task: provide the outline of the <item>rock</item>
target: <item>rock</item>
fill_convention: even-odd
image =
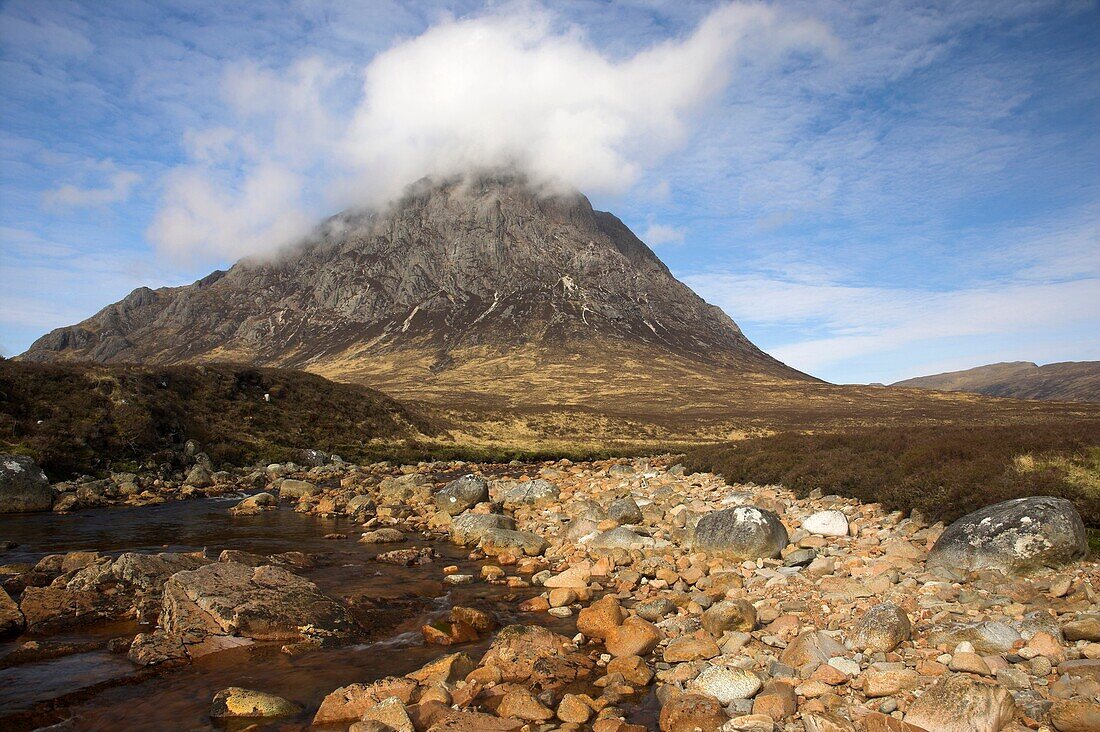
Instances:
[[[346,514],[354,518],[360,519],[375,512],[377,507],[373,499],[368,495],[356,495],[349,500],[344,509]]]
[[[584,517],[580,517],[573,520],[568,523],[561,535],[561,540],[568,544],[585,544],[600,533],[599,525],[597,521]]]
[[[840,537],[849,535],[849,524],[845,514],[837,510],[826,510],[817,512],[805,519],[802,523],[802,529],[809,533],[825,536]]]
[[[470,474],[450,482],[434,496],[433,500],[438,510],[452,516],[456,516],[480,503],[489,501],[488,485],[481,477]]]
[[[184,485],[199,488],[211,487],[214,483],[212,470],[206,465],[201,463],[194,466],[189,472],[184,481]]]
[[[987,621],[978,623],[963,623],[931,628],[927,633],[927,641],[929,645],[946,645],[952,647],[964,642],[970,643],[978,654],[1005,654],[1011,652],[1022,638],[1014,628],[998,621]]]
[[[578,695],[568,693],[563,696],[561,701],[558,706],[556,714],[557,718],[564,722],[576,724],[583,724],[589,720],[593,712],[592,708]]]
[[[406,540],[406,535],[399,530],[392,528],[386,527],[380,529],[364,532],[359,540],[361,543],[372,544],[399,543]]]
[[[683,636],[674,639],[668,643],[663,652],[663,658],[666,663],[677,663],[711,659],[720,654],[720,650],[713,639],[701,639],[690,636]]]
[[[313,720],[314,725],[346,723],[361,719],[366,712],[388,698],[396,698],[406,705],[411,700],[418,684],[409,678],[387,677],[369,684],[353,684],[339,688],[327,695],[322,702]]]
[[[400,698],[391,696],[366,710],[361,718],[361,722],[375,722],[380,723],[386,732],[417,732],[404,703]]]
[[[753,605],[746,600],[740,599],[736,600],[726,600],[715,603],[703,613],[702,624],[705,630],[715,636],[720,636],[727,631],[734,631],[751,632],[755,628],[757,620],[757,614]]]
[[[211,704],[210,716],[215,719],[230,718],[269,718],[295,715],[302,711],[300,707],[278,696],[258,691],[237,687],[230,687],[217,692]]]
[[[240,636],[261,640],[304,640],[303,626],[326,637],[347,635],[352,627],[352,621],[343,605],[325,595],[312,583],[279,567],[269,566],[252,567],[233,562],[216,562],[195,570],[178,572],[165,581],[160,627],[190,644],[200,642],[208,636],[219,635]]]
[[[546,549],[548,545],[545,539],[532,532],[526,531],[516,531],[498,528],[485,530],[478,545],[488,556],[496,556],[503,553],[517,553],[528,556],[537,556],[542,554]]]
[[[140,633],[134,638],[128,651],[128,658],[134,663],[142,667],[155,666],[169,667],[188,663],[190,659],[180,638],[166,633],[162,630],[157,630],[150,633]]]
[[[777,722],[793,715],[797,709],[797,696],[792,685],[780,680],[770,680],[764,684],[760,691],[754,698],[752,708],[753,714],[763,714]]]
[[[654,546],[655,542],[652,538],[640,535],[625,526],[621,526],[600,533],[592,537],[587,541],[587,545],[590,549],[597,550],[626,549],[643,549]]]
[[[429,732],[519,732],[524,726],[523,721],[504,719],[470,711],[451,711],[446,712],[442,718],[430,727]]]
[[[555,717],[554,712],[541,703],[531,692],[522,687],[514,687],[503,696],[497,709],[497,714],[502,717],[513,718],[534,722],[545,722]]]
[[[25,619],[19,607],[2,587],[0,587],[0,640],[22,633],[26,625]]]
[[[1100,729],[1100,703],[1095,699],[1078,699],[1059,700],[1055,701],[1050,711],[1052,724],[1058,732],[1095,732]]]
[[[640,524],[643,520],[642,512],[640,508],[632,497],[625,497],[613,501],[608,508],[608,517],[620,524]]]
[[[1100,641],[1100,616],[1095,615],[1065,623],[1061,627],[1064,638],[1068,641],[1077,641],[1081,640],[1090,641]]]
[[[450,684],[463,679],[477,666],[467,653],[453,653],[436,659],[427,663],[419,669],[406,675],[409,678],[414,680],[423,685],[428,686],[438,683]]]
[[[0,454],[0,513],[12,513],[48,511],[53,507],[55,495],[44,472],[30,457],[10,454]]]
[[[873,606],[864,613],[856,624],[851,637],[852,646],[857,650],[875,652],[890,652],[903,642],[909,639],[911,634],[911,623],[905,612],[893,603],[882,603]]]
[[[1013,697],[1008,691],[961,675],[951,675],[940,680],[913,703],[905,717],[906,723],[937,732],[998,732],[1012,720],[1015,708]]]
[[[499,671],[503,681],[518,683],[546,688],[554,688],[567,685],[578,679],[588,676],[594,664],[588,657],[577,652],[570,639],[538,626],[509,625],[499,632],[481,662],[481,667],[492,667]]]
[[[581,563],[570,567],[564,571],[556,575],[550,577],[543,582],[544,586],[550,588],[564,588],[583,589],[587,587],[591,577],[591,566],[587,563]]]
[[[623,620],[623,614],[618,600],[612,596],[606,596],[579,611],[577,618],[577,630],[589,638],[604,640],[612,629],[622,624]]]
[[[1058,567],[1084,557],[1088,549],[1084,524],[1074,505],[1066,499],[1042,496],[1010,500],[980,509],[957,520],[944,531],[929,553],[928,567],[968,571],[991,568],[1014,573],[1026,573],[1046,567]]]
[[[866,697],[873,698],[892,696],[897,694],[904,690],[912,688],[919,682],[919,675],[915,670],[907,668],[881,668],[871,667],[861,677],[863,684],[863,692]]]
[[[557,500],[560,494],[559,489],[549,481],[542,479],[516,482],[504,491],[502,498],[504,505],[509,508],[524,505],[531,505],[535,506],[553,502]]]
[[[736,700],[752,698],[761,688],[762,683],[759,677],[750,671],[738,668],[717,666],[712,665],[704,669],[690,684],[690,690],[716,699],[724,706]]]
[[[230,509],[231,513],[238,515],[252,515],[260,513],[266,510],[273,510],[278,508],[278,501],[271,493],[261,492],[248,497],[244,499]]]
[[[705,514],[699,520],[694,531],[693,544],[696,550],[731,559],[753,559],[778,557],[788,541],[787,531],[776,514],[770,511],[750,506],[739,506]]]
[[[722,732],[773,732],[775,728],[774,721],[770,716],[762,714],[750,714],[736,717],[729,720],[720,728]]]
[[[676,604],[664,596],[651,600],[635,604],[631,610],[640,617],[651,622],[657,622],[669,615],[676,613]]]
[[[988,665],[981,656],[975,653],[960,652],[956,652],[953,656],[949,664],[949,670],[957,672],[963,672],[976,674],[989,677],[992,673]]]
[[[659,722],[661,732],[696,732],[700,730],[717,730],[726,722],[728,718],[721,705],[716,699],[698,694],[689,693],[676,696],[662,706]]]
[[[810,664],[826,663],[831,658],[845,655],[848,651],[843,645],[827,634],[821,631],[805,631],[789,644],[780,657],[781,662],[793,668],[797,668]]]
[[[513,518],[499,514],[483,514],[466,512],[457,516],[452,520],[451,531],[451,538],[455,543],[467,546],[474,545],[480,542],[487,532],[494,529],[516,530],[516,523]]]
[[[830,712],[813,712],[803,716],[803,724],[805,732],[856,732],[856,728],[853,723],[837,714]]]
[[[654,649],[663,637],[661,631],[654,625],[636,616],[632,616],[624,621],[622,625],[613,628],[606,634],[605,647],[612,656],[644,656]]]
[[[307,481],[294,479],[284,479],[279,485],[278,489],[280,498],[285,499],[296,500],[301,498],[319,495],[322,492],[320,488],[314,484]]]

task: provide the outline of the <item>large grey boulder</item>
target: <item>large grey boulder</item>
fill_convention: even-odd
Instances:
[[[469,474],[451,482],[434,495],[434,503],[438,509],[452,516],[458,515],[479,503],[489,501],[488,485],[482,478]]]
[[[44,472],[30,457],[2,453],[0,457],[0,513],[11,513],[49,511],[53,507],[54,493]]]
[[[489,530],[497,529],[516,530],[516,522],[512,517],[499,514],[481,514],[467,512],[453,518],[451,528],[451,538],[455,543],[468,546],[478,544]]]
[[[700,517],[694,531],[693,545],[696,549],[712,555],[734,559],[753,559],[778,557],[788,542],[788,533],[776,513],[752,506],[740,506],[705,514]]]
[[[617,499],[611,503],[608,509],[608,516],[620,524],[638,524],[642,522],[643,518],[642,512],[640,508],[633,498],[627,497]]]
[[[319,495],[322,491],[321,488],[310,482],[296,479],[284,479],[279,485],[279,496],[283,499],[299,499],[303,497]]]
[[[985,507],[959,519],[946,529],[929,552],[928,567],[966,571],[993,568],[1010,573],[1026,573],[1046,567],[1057,567],[1085,557],[1089,550],[1083,520],[1071,502],[1061,498],[1038,496],[1011,500]]]
[[[640,535],[625,526],[621,526],[598,534],[586,543],[590,549],[599,550],[624,549],[643,549],[655,546],[655,540],[650,537]]]
[[[502,498],[504,505],[509,508],[522,505],[539,505],[552,502],[559,497],[561,491],[552,483],[544,479],[535,479],[537,480],[508,482],[504,487]]]

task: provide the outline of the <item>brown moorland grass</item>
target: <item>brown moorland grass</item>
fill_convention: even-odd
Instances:
[[[732,483],[783,484],[802,496],[813,490],[843,495],[905,511],[918,510],[933,520],[951,521],[982,506],[1032,494],[1062,496],[1074,502],[1088,526],[1100,527],[1100,491],[1096,490],[1100,467],[1100,420],[1079,422],[985,426],[899,426],[853,429],[833,433],[813,434],[787,432],[727,444],[700,447],[689,452],[685,464],[691,470],[716,472]]]

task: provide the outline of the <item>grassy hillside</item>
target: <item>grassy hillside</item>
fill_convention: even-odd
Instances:
[[[885,504],[889,509],[919,510],[932,519],[949,521],[985,505],[1027,495],[1058,495],[1074,501],[1089,526],[1100,527],[1100,421],[1090,421],[1002,426],[903,426],[849,430],[826,434],[783,433],[731,443],[702,447],[690,452],[686,464],[693,470],[718,472],[731,482],[780,483],[803,495],[815,489]]]
[[[128,465],[168,462],[187,439],[196,439],[218,464],[293,459],[304,449],[313,448],[338,453],[349,459],[360,459],[439,432],[435,421],[368,387],[330,382],[322,377],[302,372],[224,364],[166,367],[78,364],[38,364],[0,359],[0,450],[31,454],[54,480],[80,473],[94,474]]]

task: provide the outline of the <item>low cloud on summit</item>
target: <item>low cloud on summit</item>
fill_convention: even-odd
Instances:
[[[792,51],[814,54],[830,51],[835,42],[819,22],[785,17],[770,7],[724,4],[705,17],[692,32],[618,57],[598,49],[582,31],[540,7],[524,4],[473,18],[443,20],[418,36],[397,42],[361,68],[308,57],[282,69],[240,64],[225,73],[221,90],[231,123],[188,133],[188,161],[166,174],[162,201],[147,234],[160,250],[184,258],[199,256],[234,257],[270,250],[307,232],[319,217],[350,205],[380,204],[423,175],[456,175],[472,169],[512,166],[523,169],[539,184],[572,186],[588,193],[623,193],[632,187],[647,168],[688,142],[694,115],[734,82],[739,64],[776,62]]]

